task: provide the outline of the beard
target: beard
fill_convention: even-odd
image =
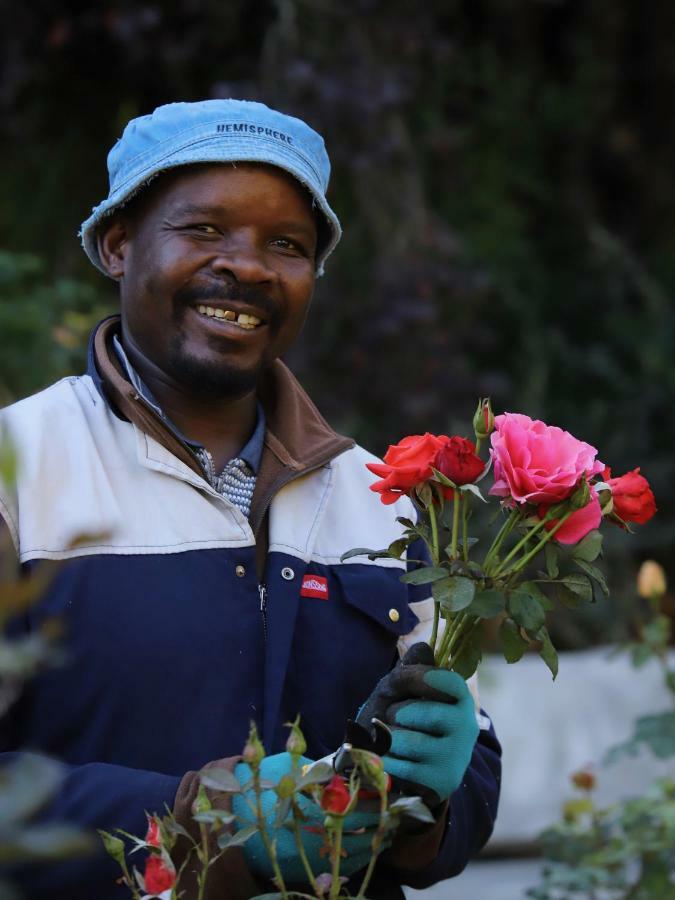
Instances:
[[[200,303],[206,304],[210,301],[236,300],[253,306],[265,314],[269,331],[272,336],[278,331],[281,315],[280,305],[259,287],[236,283],[228,284],[190,285],[177,292],[173,300],[172,319],[175,331],[169,346],[169,353],[166,362],[167,373],[177,382],[201,397],[219,399],[237,399],[255,390],[262,375],[272,361],[263,355],[255,366],[249,367],[238,366],[230,360],[201,358],[189,352],[182,326],[186,309]],[[214,358],[222,352],[222,339],[213,338]]]

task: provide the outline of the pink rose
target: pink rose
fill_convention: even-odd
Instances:
[[[578,543],[591,531],[599,527],[602,519],[602,509],[595,488],[590,486],[591,498],[587,505],[573,512],[552,538],[560,544],[571,545]],[[550,505],[541,504],[537,511],[540,518],[544,518]],[[554,519],[543,526],[549,531],[553,529],[557,523],[558,519]]]
[[[511,499],[517,503],[544,504],[548,506],[566,499],[575,489],[584,475],[589,477],[603,471],[604,465],[596,459],[597,449],[577,439],[568,432],[522,414],[506,413],[495,418],[495,430],[491,437],[495,482],[489,494]]]

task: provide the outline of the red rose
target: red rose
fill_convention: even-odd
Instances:
[[[147,816],[148,822],[148,830],[145,839],[146,843],[154,847],[161,847],[161,835],[158,820],[152,816]]]
[[[475,454],[475,445],[468,439],[458,436],[446,438],[436,456],[433,466],[444,475],[458,485],[473,483],[484,470],[486,464]]]
[[[370,486],[371,490],[380,493],[383,504],[395,503],[403,494],[409,494],[412,489],[432,477],[431,467],[434,463],[438,452],[448,438],[427,433],[423,435],[416,435],[405,437],[397,444],[389,447],[382,463],[367,463],[367,468],[382,479]]]
[[[158,895],[167,890],[173,887],[176,881],[176,874],[174,866],[162,856],[157,854],[152,854],[147,858],[144,875],[145,889],[149,895]]]
[[[350,802],[350,793],[344,781],[337,773],[324,788],[321,799],[321,806],[326,812],[338,814],[344,813]]]
[[[634,470],[616,478],[607,477],[612,473],[606,469],[605,476],[611,489],[614,506],[614,511],[623,521],[639,524],[643,524],[649,520],[657,510],[653,493],[647,480],[641,475],[639,467]]]

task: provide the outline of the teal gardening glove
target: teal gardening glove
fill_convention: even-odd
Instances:
[[[348,855],[341,862],[340,870],[342,875],[349,876],[368,865],[371,854],[371,844],[379,819],[379,814],[352,812],[345,817],[342,844]],[[307,882],[305,870],[299,858],[293,832],[285,827],[274,828],[275,806],[278,798],[274,790],[268,789],[262,791],[262,807],[271,840],[276,840],[276,854],[282,874],[289,884]],[[323,835],[307,829],[322,829],[326,813],[319,805],[303,795],[298,795],[300,808],[306,819],[302,824],[303,844],[313,872],[317,875],[330,869],[330,862],[319,853],[323,843]],[[257,875],[271,879],[274,873],[260,835],[254,835],[242,847],[249,869]],[[286,752],[263,758],[260,768],[261,780],[278,783],[282,776],[291,772],[291,756]],[[233,811],[239,820],[238,829],[255,823],[255,817],[246,799],[255,800],[252,788],[244,794],[233,794]],[[250,766],[240,762],[235,769],[235,774],[241,785],[251,780]],[[300,766],[311,764],[311,760],[300,756]]]
[[[419,643],[412,646],[396,667],[380,681],[358,714],[356,722],[370,730],[372,718],[376,718],[392,727],[392,746],[383,759],[385,770],[392,776],[394,788],[406,794],[419,796],[431,809],[446,800],[459,787],[470,760],[479,731],[473,699],[463,678],[454,672],[434,667],[433,653],[427,644]]]

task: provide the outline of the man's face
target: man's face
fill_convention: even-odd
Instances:
[[[148,188],[130,216],[122,214],[123,236],[118,243],[124,342],[179,385],[199,394],[238,397],[254,390],[261,371],[292,344],[302,328],[313,293],[317,231],[310,198],[297,181],[276,167],[245,164],[219,164],[177,169]]]

